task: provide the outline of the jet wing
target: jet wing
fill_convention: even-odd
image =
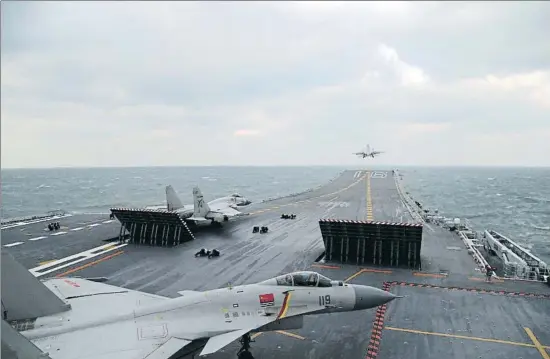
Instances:
[[[109,297],[108,302],[116,301],[117,296],[119,298],[123,297],[126,302],[133,299],[141,304],[154,302],[160,300],[166,300],[169,298],[143,292],[132,290],[111,285],[88,280],[81,278],[57,278],[44,281],[43,284],[61,299],[70,302],[74,299],[79,298],[79,303],[83,303],[86,298],[94,297],[94,301],[102,297]],[[115,294],[124,294],[118,296]]]
[[[167,324],[160,320],[148,320],[144,321],[126,320],[100,325],[85,327],[86,323],[102,317],[115,316],[123,312],[136,309],[142,306],[169,300],[169,298],[78,278],[56,278],[42,282],[59,297],[71,305],[71,310],[62,314],[64,320],[55,326],[45,327],[23,332],[38,348],[45,352],[49,352],[53,359],[167,359],[193,341],[171,336],[168,330]],[[75,330],[55,335],[55,330],[65,325],[75,326]],[[39,326],[41,318],[35,323]]]
[[[243,215],[243,213],[233,208],[228,204],[218,203],[213,204],[215,205],[209,205],[210,207],[211,212],[221,213],[230,217],[235,216]]]

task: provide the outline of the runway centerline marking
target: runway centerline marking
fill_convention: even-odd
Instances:
[[[534,344],[524,343],[512,341],[503,340],[488,338],[484,338],[478,337],[452,334],[432,332],[400,328],[386,326],[384,329],[394,331],[416,334],[428,335],[435,336],[451,338],[472,340],[477,341],[487,342],[512,345],[526,347],[535,348],[544,350],[544,348],[550,348],[550,347],[545,347],[539,344],[539,348]],[[548,359],[548,357],[543,356],[544,359]],[[529,328],[525,328],[526,330]]]
[[[371,176],[370,172],[366,172],[366,207],[367,205],[366,211],[367,217],[367,221],[373,221],[373,210],[372,206],[371,185]]]
[[[545,349],[550,348],[550,347],[546,347],[541,344],[536,337],[530,328],[524,327],[524,329],[536,348],[544,359],[550,359],[550,355],[547,353]]]

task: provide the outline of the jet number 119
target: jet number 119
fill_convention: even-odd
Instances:
[[[329,305],[331,303],[331,299],[330,295],[327,295],[323,296],[319,296],[319,304],[320,306]]]

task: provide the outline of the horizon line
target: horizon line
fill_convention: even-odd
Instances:
[[[112,166],[64,166],[42,167],[1,167],[0,170],[42,170],[65,169],[119,169],[142,168],[204,168],[213,167],[254,168],[293,168],[297,167],[302,168],[307,167],[311,168],[314,167],[337,168],[354,170],[357,167],[365,167],[360,165],[356,166],[319,164],[313,165],[302,164],[290,165],[229,165],[219,164],[217,165],[130,165],[126,166],[122,165]],[[397,169],[400,167],[405,168],[550,168],[550,165],[520,165],[516,164],[510,165],[482,165],[478,164],[448,165],[439,164],[431,165],[422,165],[404,164],[398,165],[381,164],[368,167],[377,167]]]

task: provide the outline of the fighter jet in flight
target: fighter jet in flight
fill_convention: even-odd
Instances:
[[[353,153],[353,154],[363,158],[370,157],[374,158],[376,156],[382,153],[385,153],[382,151],[375,151],[373,147],[372,152],[369,145],[367,143],[366,150],[362,152]]]
[[[217,352],[239,338],[243,348],[236,354],[239,359],[253,358],[250,352],[250,333],[302,328],[305,315],[364,310],[377,307],[393,300],[396,296],[388,292],[372,287],[335,281],[317,273],[308,271],[289,273],[257,283],[223,288],[201,292],[188,290],[177,292],[182,296],[175,298],[168,298],[79,278],[55,278],[40,282],[21,266],[21,271],[26,271],[25,286],[20,285],[12,287],[4,300],[8,320],[25,338],[53,359],[75,359],[90,358],[113,359],[167,359],[200,352],[200,356]],[[16,273],[19,278],[14,279],[14,271],[10,268],[10,278],[19,283],[22,273]],[[7,259],[2,252],[2,261]],[[28,306],[22,307],[24,301]]]

